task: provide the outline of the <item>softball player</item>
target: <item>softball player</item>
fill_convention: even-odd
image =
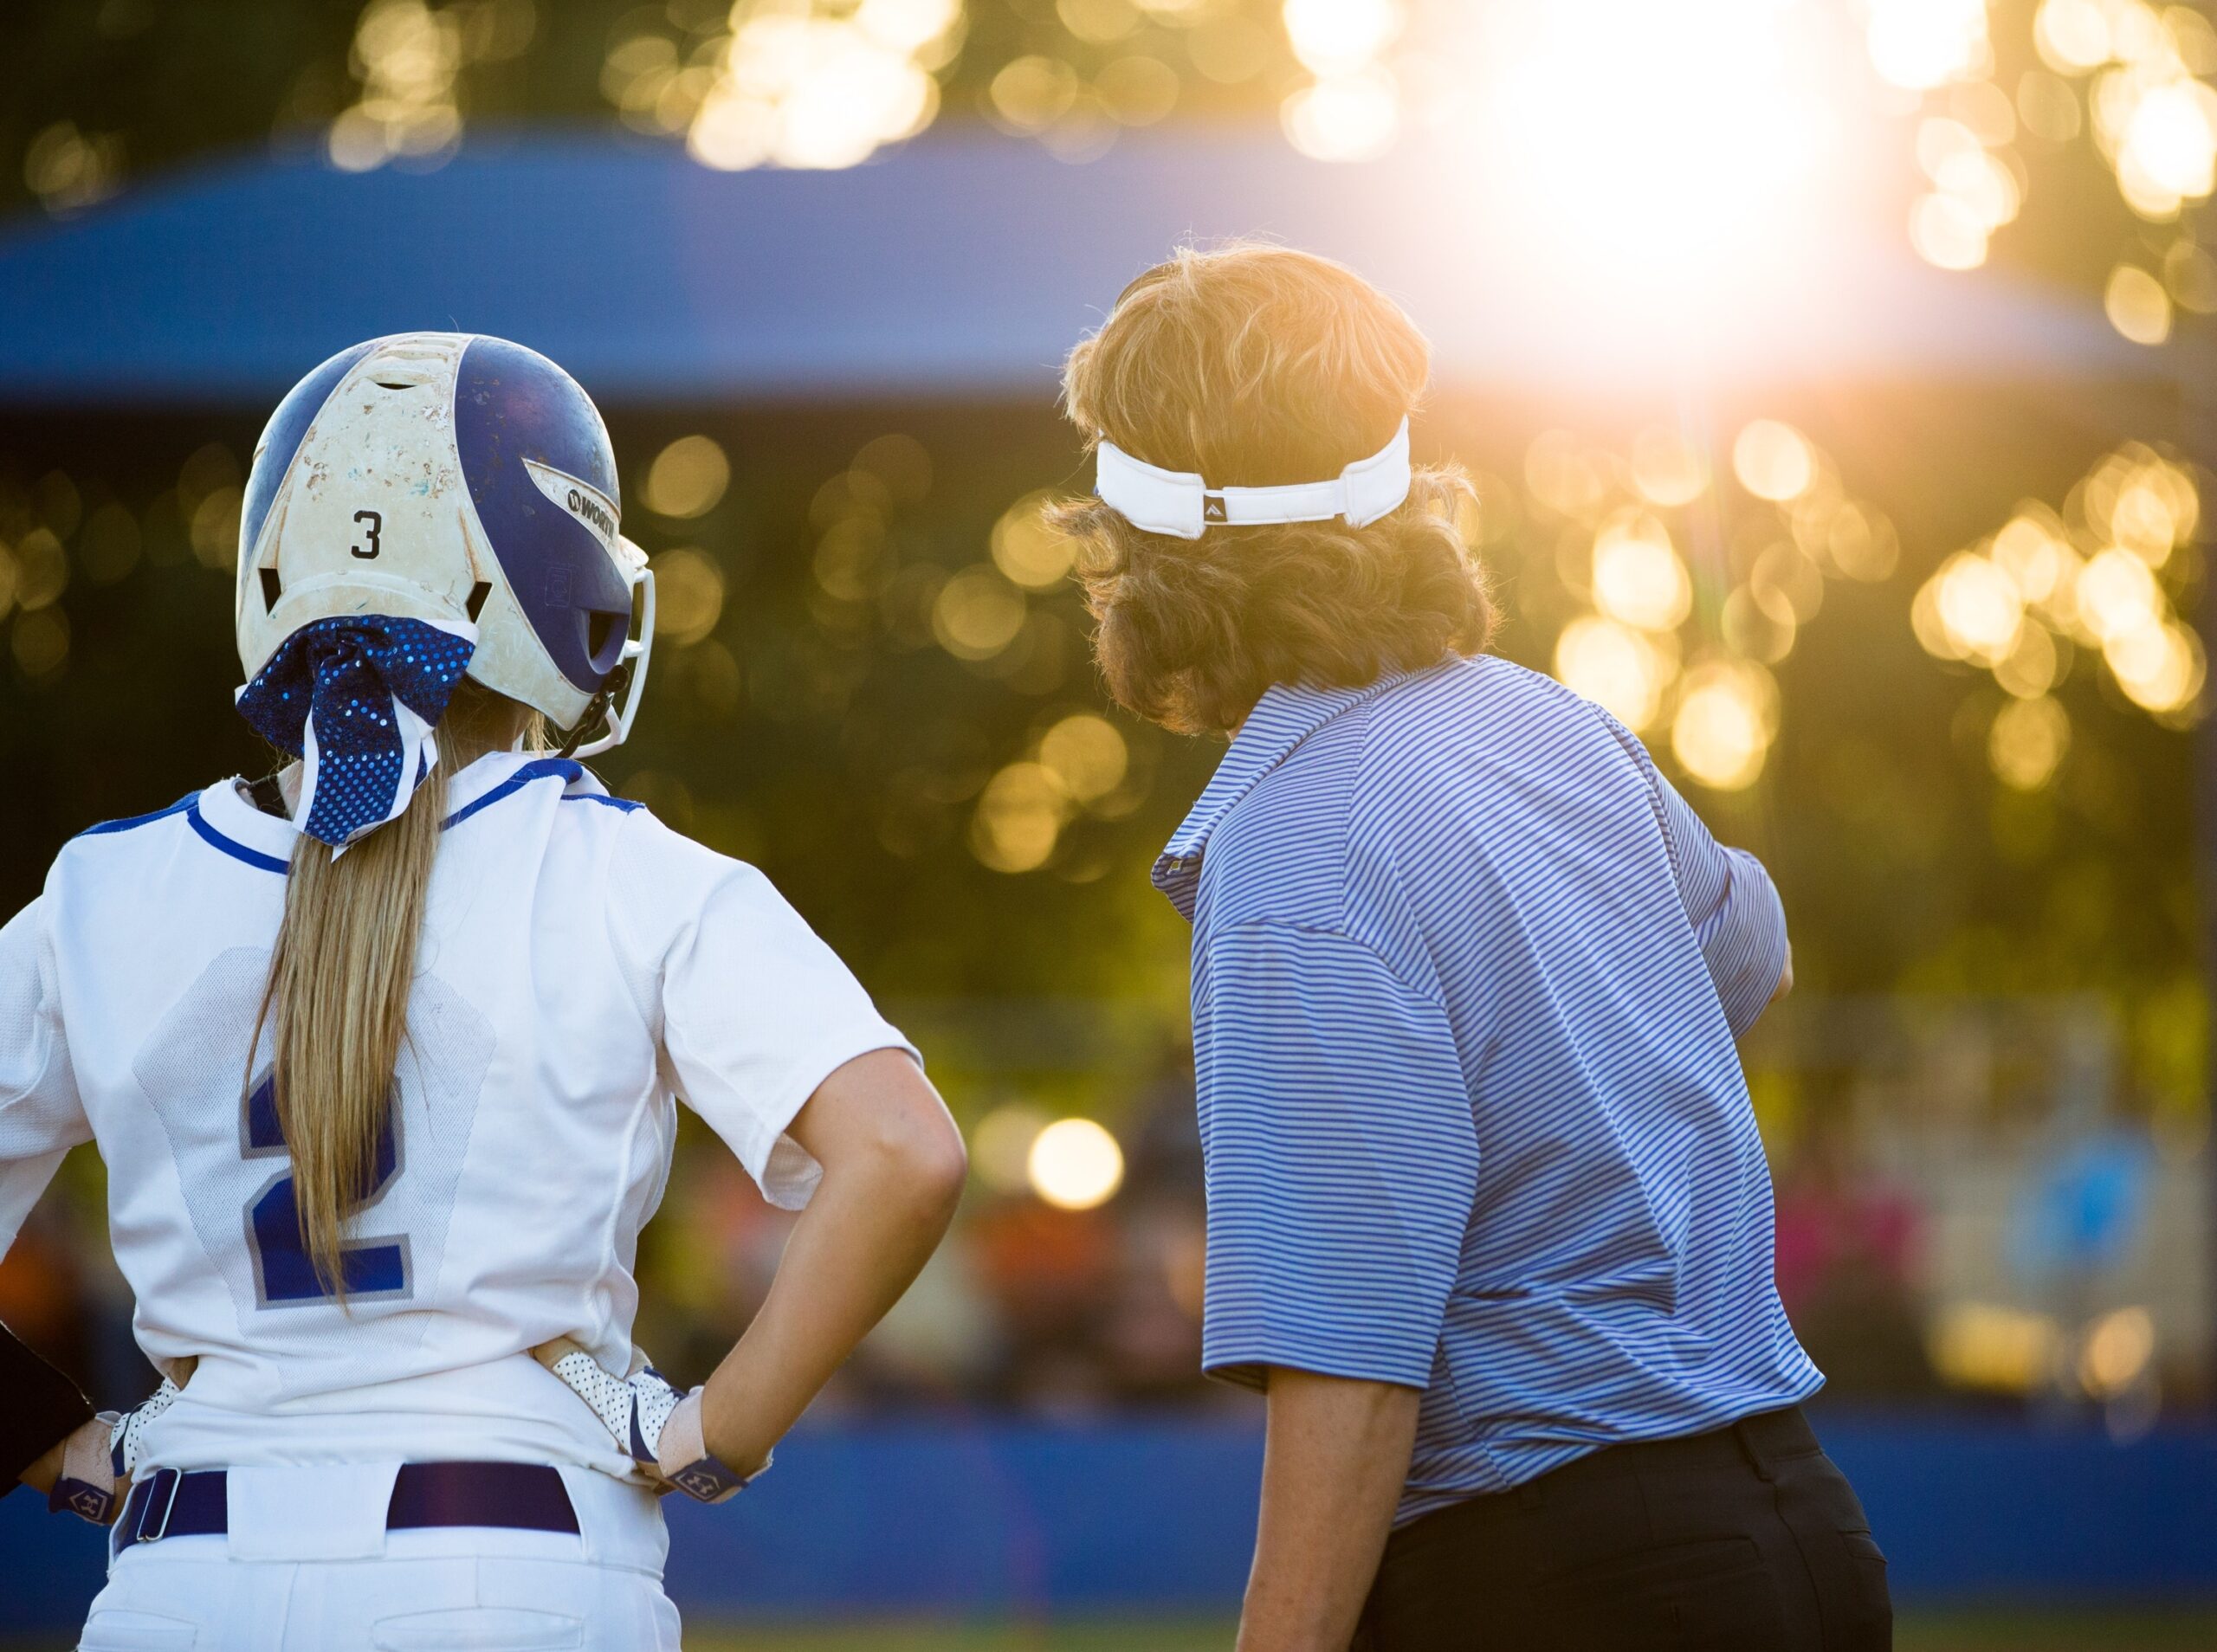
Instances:
[[[914,1274],[945,1228],[964,1172],[960,1140],[905,1040],[759,873],[695,845],[603,787],[577,760],[625,737],[646,677],[654,603],[644,558],[619,534],[619,493],[606,431],[585,392],[550,361],[497,339],[423,332],[375,340],[332,358],[288,394],[264,431],[244,497],[236,603],[247,720],[301,760],[262,784],[225,779],[155,814],[94,827],[63,849],[39,898],[0,932],[0,1241],[7,1244],[69,1146],[93,1139],[107,1166],[112,1242],[136,1295],[135,1336],[165,1381],[145,1408],[85,1424],[37,1470],[56,1503],[113,1526],[111,1571],[81,1642],[89,1648],[676,1647],[677,1616],[661,1591],[663,1490],[721,1501],[768,1463],[772,1445]],[[775,1204],[804,1210],[764,1309],[705,1387],[681,1396],[632,1347],[637,1238],[666,1184],[680,1097],[725,1139]],[[553,752],[530,749],[541,721],[572,731]]]

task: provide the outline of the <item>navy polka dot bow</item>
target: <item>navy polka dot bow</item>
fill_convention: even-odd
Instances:
[[[303,830],[338,849],[399,815],[436,761],[436,726],[475,649],[475,628],[372,615],[328,618],[306,625],[285,639],[252,681],[237,692],[237,708],[254,730],[275,745],[303,758],[302,788],[295,818]]]

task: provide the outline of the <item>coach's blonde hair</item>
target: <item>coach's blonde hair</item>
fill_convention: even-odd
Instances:
[[[1184,732],[1234,727],[1274,682],[1360,685],[1392,668],[1417,668],[1483,648],[1494,621],[1484,584],[1456,524],[1459,509],[1476,503],[1463,472],[1447,465],[1417,468],[1407,502],[1362,529],[1339,521],[1211,527],[1196,541],[1140,530],[1096,498],[1070,501],[1051,516],[1077,543],[1076,572],[1096,621],[1096,653],[1112,694],[1127,707]],[[1102,327],[1072,352],[1064,371],[1065,408],[1090,447],[1105,439],[1142,461],[1223,486],[1267,486],[1321,481],[1381,448],[1423,397],[1430,347],[1407,316],[1379,290],[1339,263],[1274,245],[1242,242],[1212,250],[1181,249],[1127,287]]]
[[[350,1213],[369,1196],[401,1051],[429,884],[444,817],[448,775],[486,752],[539,740],[538,720],[526,707],[465,679],[457,687],[437,730],[440,758],[399,817],[356,842],[335,861],[328,846],[301,832],[290,861],[283,914],[250,1049],[258,1051],[265,1025],[273,1034],[275,1109],[289,1152],[300,1227],[308,1255],[327,1289],[344,1300],[343,1232]]]

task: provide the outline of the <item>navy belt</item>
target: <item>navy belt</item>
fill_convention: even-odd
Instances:
[[[578,1534],[577,1514],[558,1469],[549,1465],[502,1462],[441,1462],[402,1465],[397,1477],[386,1513],[388,1530],[450,1526],[498,1527]],[[227,1472],[158,1469],[133,1486],[111,1534],[112,1552],[169,1537],[225,1534],[228,1522]]]

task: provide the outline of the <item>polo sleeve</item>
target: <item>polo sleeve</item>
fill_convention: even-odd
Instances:
[[[91,1139],[92,1132],[78,1093],[61,1009],[47,920],[45,897],[41,897],[0,929],[0,1256],[4,1255],[70,1147]]]
[[[1759,861],[1747,851],[1719,845],[1701,820],[1666,778],[1651,768],[1650,775],[1677,887],[1734,1036],[1748,1032],[1774,998],[1787,958],[1787,932],[1782,907],[1773,882]]]
[[[1208,1204],[1203,1366],[1214,1377],[1258,1386],[1270,1365],[1424,1389],[1431,1381],[1445,1307],[1475,1197],[1479,1157],[1469,1093],[1445,1010],[1399,977],[1374,951],[1340,933],[1257,921],[1204,936],[1195,955],[1196,1060]]]
[[[820,1178],[821,1166],[785,1133],[795,1114],[831,1073],[860,1055],[892,1048],[921,1060],[903,1036],[882,1017],[856,978],[756,868],[708,850],[637,810],[626,821],[610,872],[610,929],[628,974],[642,985],[667,1073],[680,1096],[734,1151],[771,1203],[786,1210],[805,1207]]]

